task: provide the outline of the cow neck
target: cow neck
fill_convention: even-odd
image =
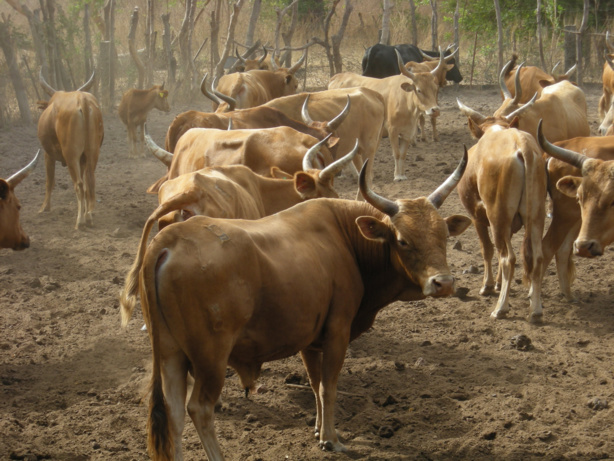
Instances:
[[[295,190],[293,180],[266,178],[261,178],[260,181],[261,196],[263,197],[263,203],[265,215],[270,215],[291,207],[303,201],[299,194]]]

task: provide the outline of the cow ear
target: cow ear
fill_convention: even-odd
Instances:
[[[402,89],[407,92],[410,92],[415,90],[415,85],[411,83],[407,82],[405,82],[401,84],[401,89]]]
[[[292,179],[293,175],[290,174],[285,172],[278,167],[276,166],[272,166],[270,172],[272,178],[281,179]]]
[[[338,144],[339,140],[339,138],[337,137],[331,136],[328,141],[327,143],[327,147],[331,148]]]
[[[0,200],[5,200],[8,196],[10,189],[10,187],[7,181],[3,179],[0,179]]]
[[[476,123],[473,119],[469,117],[468,120],[468,127],[470,132],[475,139],[479,139],[483,136],[484,132],[483,131],[480,127],[478,123]]]
[[[374,240],[384,242],[387,240],[387,236],[389,232],[388,226],[381,221],[373,217],[367,216],[363,216],[356,219],[356,224],[357,224],[362,235],[366,238],[370,240]]]
[[[509,128],[514,128],[518,129],[519,125],[519,117],[517,116],[516,115],[510,123]]]
[[[552,82],[548,80],[543,79],[538,81],[539,85],[543,88],[547,87],[553,84]]]
[[[573,176],[566,176],[560,179],[559,179],[556,185],[557,189],[562,193],[568,196],[568,197],[575,198],[577,194],[578,189],[582,181],[582,178]]]
[[[285,80],[286,84],[290,84],[292,80],[293,76],[294,75],[289,74],[287,76],[286,74]]]
[[[463,215],[452,215],[444,219],[448,228],[449,234],[451,236],[457,236],[462,234],[472,223],[471,219]]]
[[[314,178],[309,174],[305,172],[297,172],[294,177],[295,188],[300,195],[305,198],[313,197],[316,191],[316,182]]]

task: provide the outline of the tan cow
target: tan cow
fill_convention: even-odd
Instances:
[[[261,70],[268,70],[272,71],[282,66],[277,57],[275,57],[275,64],[272,63],[273,56],[269,56],[266,48],[263,44],[262,48],[263,54],[260,58],[254,59],[244,59],[236,50],[236,54],[238,61],[239,61],[235,67],[236,72],[245,72],[258,69]]]
[[[614,196],[614,160],[607,161],[591,158],[568,149],[556,146],[549,142],[542,131],[540,123],[538,134],[540,144],[546,153],[562,161],[568,163],[581,172],[581,177],[569,175],[559,179],[556,184],[557,189],[562,193],[578,202],[581,212],[581,224],[578,235],[573,244],[574,252],[578,256],[591,258],[602,255],[606,247],[614,241],[614,214],[613,210]]]
[[[606,41],[605,41],[607,48],[604,53],[605,61],[603,67],[602,77],[603,93],[599,101],[598,110],[600,120],[603,122],[612,103],[612,95],[614,92],[614,62],[612,61],[614,58],[614,46],[610,41],[609,30],[606,34]]]
[[[502,99],[509,98],[513,99],[515,95],[515,70],[519,69],[519,84],[522,89],[522,94],[517,102],[521,104],[528,103],[535,93],[539,96],[544,88],[564,80],[569,80],[576,69],[576,65],[572,66],[568,71],[563,74],[556,74],[555,72],[559,63],[554,66],[550,74],[535,66],[527,66],[517,67],[518,54],[514,53],[511,60],[504,66],[499,76],[502,93]],[[503,91],[504,87],[508,91]]]
[[[95,196],[95,171],[104,134],[102,114],[96,98],[91,94],[86,92],[94,82],[94,73],[87,83],[75,91],[68,92],[55,90],[45,81],[41,69],[40,84],[50,97],[49,101],[41,104],[44,110],[39,119],[38,126],[38,138],[45,152],[46,180],[46,193],[41,212],[50,210],[50,199],[55,180],[55,163],[60,162],[67,167],[72,180],[77,198],[78,213],[75,228],[79,229],[86,225],[93,225],[93,212],[96,201]]]
[[[248,108],[258,106],[278,97],[295,94],[299,83],[295,74],[305,60],[307,51],[291,68],[279,68],[275,70],[254,70],[224,75],[219,79],[216,91],[233,100],[235,108]],[[214,110],[223,112],[230,109],[229,103],[224,102],[218,106],[214,102]]]
[[[28,165],[11,176],[7,180],[0,178],[0,248],[9,248],[16,251],[23,250],[29,247],[30,243],[30,239],[21,226],[19,215],[21,205],[14,191],[15,187],[33,171],[39,159],[41,151],[39,150],[32,161]]]
[[[148,189],[148,193],[155,193],[166,180],[210,166],[241,164],[247,166],[255,172],[264,176],[271,176],[271,167],[277,167],[285,173],[292,174],[302,170],[304,156],[310,148],[317,145],[319,151],[313,164],[320,168],[330,165],[334,160],[325,145],[329,138],[319,141],[315,138],[288,127],[283,126],[268,129],[224,130],[200,128],[192,128],[182,136],[177,144],[174,154],[163,150],[146,134],[146,143],[151,153],[167,165],[169,169],[166,175]]]
[[[224,384],[227,364],[236,369],[244,389],[252,388],[263,363],[288,357],[300,352],[314,392],[317,412],[315,431],[321,447],[333,451],[345,451],[335,432],[334,413],[338,378],[349,342],[371,327],[379,310],[396,300],[413,300],[450,295],[454,290],[454,279],[446,262],[446,240],[449,235],[459,235],[471,222],[465,216],[453,216],[444,220],[437,210],[462,175],[462,166],[428,198],[392,201],[377,195],[366,186],[365,171],[361,173],[360,188],[368,203],[326,198],[304,202],[277,214],[254,221],[197,217],[164,228],[147,247],[139,277],[141,303],[152,346],[153,361],[148,429],[148,448],[153,460],[181,459],[188,371],[195,378],[187,409],[210,461],[224,460],[214,429],[214,407]]]
[[[439,72],[446,72],[442,54],[437,68],[430,72],[420,73],[412,73],[405,68],[400,55],[397,50],[398,63],[401,74],[380,79],[371,77],[366,77],[352,73],[341,73],[333,76],[328,84],[329,89],[360,87],[368,88],[377,92],[383,97],[386,108],[383,135],[389,137],[395,162],[394,181],[406,180],[404,163],[408,148],[410,144],[415,144],[419,116],[422,112],[428,116],[440,114],[437,98],[439,89]]]
[[[522,67],[522,63],[515,72],[516,92],[513,98],[507,95],[501,106],[494,112],[494,117],[504,120],[508,123],[512,122],[516,116],[519,120],[517,128],[530,134],[537,140],[537,127],[539,120],[544,119],[544,131],[548,138],[554,141],[558,141],[580,136],[590,136],[590,128],[588,123],[586,101],[584,93],[580,88],[565,80],[545,88],[538,99],[536,94],[528,103],[521,105],[517,102],[522,98],[523,91],[519,82],[519,73]],[[461,111],[470,118],[479,126],[487,117],[474,110],[462,105]]]
[[[144,125],[147,119],[148,113],[154,108],[164,112],[170,112],[170,108],[168,100],[168,90],[164,90],[164,83],[161,85],[154,85],[149,90],[133,89],[128,90],[123,96],[119,105],[118,112],[120,118],[127,128],[130,147],[130,157],[144,156]]]
[[[542,238],[545,219],[545,206],[547,182],[544,159],[535,139],[529,134],[515,128],[517,121],[510,123],[489,116],[477,127],[472,118],[468,117],[470,129],[473,135],[479,139],[478,143],[469,150],[469,159],[466,171],[458,186],[459,198],[472,217],[479,238],[484,262],[484,277],[480,295],[491,295],[500,290],[496,306],[490,316],[494,318],[504,318],[510,310],[509,303],[510,285],[513,281],[516,258],[512,244],[512,236],[524,226],[525,232],[521,252],[524,270],[523,281],[530,286],[530,312],[527,320],[534,322],[542,319],[541,287],[543,274]],[[499,264],[496,281],[493,277],[492,261],[496,246]],[[489,226],[493,237],[494,245],[489,235]]]

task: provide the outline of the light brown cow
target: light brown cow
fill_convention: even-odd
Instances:
[[[377,92],[383,97],[386,108],[383,135],[389,137],[395,162],[394,181],[406,180],[404,163],[409,145],[415,143],[419,117],[422,112],[428,116],[440,114],[437,98],[439,89],[439,72],[446,72],[442,54],[437,68],[430,72],[413,74],[404,67],[401,57],[397,50],[398,63],[401,74],[380,79],[347,72],[334,75],[328,85],[329,89],[360,87],[368,88]]]
[[[604,52],[605,61],[603,67],[602,77],[603,93],[599,101],[598,112],[600,119],[602,123],[606,115],[612,104],[612,95],[614,92],[614,62],[612,61],[614,58],[614,46],[610,41],[609,30],[606,34],[606,41],[605,41],[607,48]]]
[[[258,106],[278,97],[295,94],[299,83],[295,74],[306,59],[306,50],[302,57],[291,68],[279,68],[273,71],[265,70],[254,70],[224,75],[219,79],[216,91],[233,100],[235,108],[248,108]],[[214,102],[214,110],[223,112],[231,109],[226,101],[219,105]]]
[[[546,153],[573,166],[581,172],[581,177],[568,175],[561,178],[557,181],[556,186],[559,191],[578,202],[581,212],[581,226],[577,237],[573,244],[574,252],[578,256],[591,258],[602,255],[606,247],[614,241],[614,214],[613,210],[614,196],[614,160],[607,161],[591,158],[568,149],[556,146],[550,143],[542,132],[540,123],[538,135],[540,144]]]
[[[499,77],[502,90],[502,99],[515,97],[515,70],[519,69],[519,84],[522,89],[522,94],[517,102],[521,104],[528,103],[535,94],[539,96],[544,88],[564,80],[569,80],[576,69],[576,65],[572,66],[568,71],[563,74],[556,74],[555,72],[559,63],[554,66],[550,74],[535,66],[527,66],[517,67],[518,54],[514,53],[511,60],[503,67]],[[503,89],[505,86],[507,94]]]
[[[68,168],[76,192],[78,213],[75,228],[80,229],[84,225],[93,226],[93,212],[95,205],[95,171],[104,134],[102,114],[96,98],[91,94],[86,92],[94,82],[94,73],[87,83],[75,91],[68,92],[55,90],[45,81],[41,69],[40,84],[50,97],[50,101],[41,104],[44,110],[39,119],[38,126],[38,138],[45,152],[46,180],[46,193],[41,212],[50,210],[50,199],[55,180],[55,163],[60,162]]]
[[[119,105],[118,112],[120,118],[127,128],[130,147],[130,157],[144,156],[144,125],[147,119],[148,113],[154,108],[164,112],[170,112],[170,108],[168,100],[168,90],[164,90],[164,83],[161,85],[154,85],[149,90],[133,89],[128,90],[123,96]]]
[[[269,56],[266,48],[263,44],[262,48],[263,54],[260,58],[254,59],[244,59],[236,50],[236,54],[238,61],[239,61],[235,67],[236,72],[246,72],[252,70],[268,70],[273,71],[282,66],[280,62],[278,57],[274,57],[275,63],[272,62],[274,56]]]
[[[507,96],[500,107],[495,111],[494,116],[510,123],[518,116],[518,128],[530,134],[537,140],[537,127],[539,120],[544,119],[544,131],[548,138],[554,141],[558,141],[580,136],[590,136],[590,128],[588,123],[586,101],[584,93],[580,88],[565,80],[545,88],[538,99],[536,94],[528,103],[521,105],[517,102],[522,96],[523,91],[519,83],[519,74],[522,64],[516,70],[516,94],[514,98]],[[461,104],[461,111],[479,125],[487,118],[478,112]]]
[[[40,149],[32,160],[28,165],[11,176],[7,180],[0,178],[0,249],[5,248],[9,248],[16,251],[23,250],[29,247],[30,243],[30,239],[21,226],[19,215],[21,205],[15,194],[14,190],[17,185],[30,174],[35,167],[41,155]]]
[[[174,154],[163,150],[146,134],[146,143],[151,153],[167,165],[169,169],[166,175],[148,189],[148,193],[155,193],[166,180],[210,166],[241,164],[247,166],[255,172],[264,176],[271,176],[271,168],[275,166],[286,173],[291,174],[302,170],[304,156],[311,147],[317,145],[319,150],[313,163],[321,168],[331,164],[334,160],[325,145],[328,139],[319,141],[315,138],[288,127],[283,126],[268,129],[224,130],[200,128],[192,128],[182,136],[177,144]]]
[[[510,123],[490,117],[485,120],[477,127],[469,116],[469,124],[472,134],[480,140],[469,151],[469,159],[466,171],[458,186],[459,198],[472,217],[479,238],[484,262],[484,279],[480,295],[491,295],[500,290],[496,306],[490,316],[494,318],[504,318],[510,310],[509,303],[510,285],[513,280],[516,258],[512,244],[512,236],[524,226],[525,233],[521,252],[524,270],[523,281],[530,286],[530,312],[527,320],[534,322],[542,319],[541,287],[543,274],[542,238],[545,219],[545,206],[547,182],[544,161],[541,150],[531,135],[515,128],[516,121]],[[489,226],[497,250],[499,263],[496,281],[493,277],[492,260],[494,253],[493,243],[489,235]]]
[[[252,388],[263,363],[288,357],[300,352],[315,395],[317,412],[315,432],[323,449],[345,451],[335,432],[334,415],[338,378],[349,342],[371,327],[379,310],[396,300],[411,300],[450,295],[454,290],[454,279],[446,262],[446,237],[461,234],[471,221],[463,216],[453,216],[444,220],[437,210],[462,175],[462,166],[428,198],[392,201],[377,195],[366,186],[365,171],[361,173],[360,188],[368,203],[325,198],[305,202],[271,216],[254,221],[196,217],[163,229],[148,246],[139,276],[141,303],[152,346],[153,363],[148,430],[148,447],[153,460],[181,459],[188,371],[195,378],[187,409],[210,461],[224,460],[215,434],[214,407],[224,383],[227,364],[236,370],[245,389]]]

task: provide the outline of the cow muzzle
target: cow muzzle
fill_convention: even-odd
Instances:
[[[436,117],[440,116],[440,110],[439,106],[434,106],[436,107],[429,108],[426,112],[427,115],[431,117]]]
[[[574,243],[574,254],[581,257],[592,258],[603,255],[603,247],[598,241],[594,240],[583,240],[577,239]]]
[[[454,288],[455,280],[452,275],[437,275],[429,278],[423,288],[423,294],[426,296],[438,297],[443,296],[448,296],[454,294]]]
[[[12,250],[17,251],[25,250],[25,249],[29,248],[30,244],[30,240],[28,236],[23,236],[20,240],[20,241],[15,244],[16,245],[12,247]]]

